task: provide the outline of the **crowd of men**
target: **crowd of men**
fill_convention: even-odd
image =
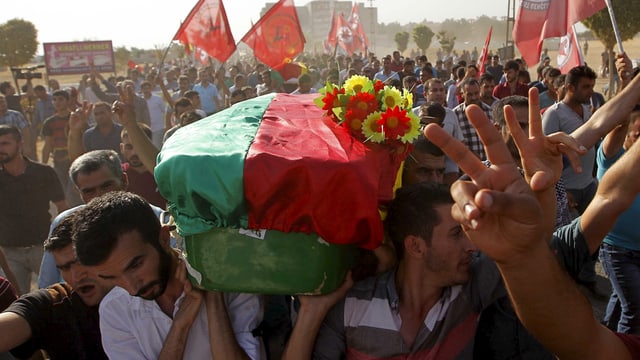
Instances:
[[[306,58],[304,70],[286,79],[275,70],[241,61],[227,67],[162,66],[131,69],[126,76],[105,78],[93,69],[73,89],[64,89],[53,79],[48,86],[26,84],[22,98],[8,81],[0,85],[0,183],[4,195],[0,210],[0,267],[6,277],[0,279],[0,359],[31,358],[43,350],[52,359],[209,359],[356,359],[411,358],[458,359],[635,358],[640,356],[640,298],[636,256],[640,249],[640,236],[632,224],[640,212],[639,147],[635,143],[640,134],[640,81],[625,54],[618,55],[616,66],[621,80],[620,92],[605,104],[594,91],[596,75],[588,66],[577,66],[565,75],[542,59],[537,81],[530,82],[527,65],[517,59],[504,62],[492,54],[483,74],[472,61],[437,60],[434,67],[424,55],[406,59],[397,51],[383,57]],[[181,128],[246,99],[274,92],[305,94],[317,92],[327,82],[339,83],[356,74],[411,92],[424,131],[403,166],[402,185],[387,208],[385,242],[377,251],[377,274],[355,279],[349,274],[340,288],[327,295],[284,297],[284,311],[273,311],[276,296],[206,291],[194,287],[188,279],[186,266],[163,213],[167,206],[152,176],[163,142]],[[590,305],[577,286],[610,299],[604,319],[594,319]],[[612,283],[611,295],[596,287],[594,264],[598,256]],[[36,275],[39,290],[31,290]],[[57,216],[51,221],[52,203]]]

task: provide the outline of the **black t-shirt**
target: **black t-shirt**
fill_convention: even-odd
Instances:
[[[24,247],[36,245],[41,246],[48,235],[50,223],[49,202],[58,202],[66,199],[63,190],[54,170],[49,166],[35,163],[25,158],[27,163],[25,172],[17,176],[13,176],[0,168],[0,188],[2,192],[2,199],[0,203],[0,246]]]
[[[102,348],[99,326],[98,306],[88,307],[72,289],[68,284],[61,283],[25,295],[14,302],[6,311],[15,313],[22,317],[29,323],[32,333],[31,339],[19,346],[11,350],[12,355],[19,358],[29,358],[36,350],[41,349],[45,350],[52,360],[61,359],[77,359],[81,360],[108,359]]]

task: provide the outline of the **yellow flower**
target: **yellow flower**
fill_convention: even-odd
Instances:
[[[382,110],[391,109],[397,106],[404,108],[404,101],[400,92],[400,91],[393,87],[385,86],[382,92],[382,96],[381,100],[382,106]]]
[[[367,117],[362,125],[362,131],[366,139],[366,141],[370,141],[378,143],[383,143],[385,140],[385,135],[381,127],[378,123],[381,117],[381,113],[379,111],[375,111],[368,116]]]
[[[420,134],[420,121],[418,117],[411,111],[407,111],[407,115],[410,119],[409,123],[410,127],[408,131],[404,135],[400,137],[400,141],[404,143],[411,143],[417,139]]]
[[[407,89],[403,89],[403,96],[405,100],[404,103],[404,109],[411,110],[413,106],[413,96],[412,92],[408,91]]]
[[[369,78],[364,76],[358,75],[353,75],[352,77],[346,80],[344,84],[344,88],[346,93],[352,93],[367,92],[373,89],[373,84]]]

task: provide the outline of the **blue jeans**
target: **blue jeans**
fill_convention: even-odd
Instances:
[[[605,319],[610,319],[615,318],[616,302],[619,303],[620,311],[619,320],[617,326],[617,332],[640,335],[640,251],[632,250],[621,247],[614,246],[604,243],[601,247],[599,255],[601,263],[610,280],[613,289],[613,293],[608,304]]]

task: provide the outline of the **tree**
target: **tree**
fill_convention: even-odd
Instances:
[[[436,35],[437,38],[439,42],[440,46],[445,54],[449,54],[452,52],[455,45],[456,36],[454,36],[450,35],[447,31],[443,30],[440,30]]]
[[[122,69],[126,68],[128,62],[131,58],[131,54],[129,50],[125,47],[124,46],[120,47],[116,47],[114,50],[114,56],[117,68]]]
[[[426,51],[429,47],[431,43],[434,33],[428,26],[424,25],[420,25],[413,28],[413,39],[417,46],[417,47],[421,49],[423,55],[426,54]]]
[[[603,44],[609,55],[609,64],[613,65],[609,67],[609,77],[610,81],[609,85],[609,89],[613,89],[613,83],[615,71],[613,50],[616,43],[615,35],[613,29],[608,10],[606,8],[581,22],[590,29],[594,34]],[[636,0],[612,0],[612,5],[620,32],[621,40],[623,41],[631,39],[640,31],[640,22],[637,21],[637,15],[640,11],[640,2]],[[609,96],[612,96],[613,91],[609,91]]]
[[[1,25],[0,26],[0,65],[7,66],[20,66],[25,64],[32,60],[37,50],[38,43],[37,38],[37,31],[32,22],[20,19],[12,19]]]
[[[409,33],[405,31],[397,33],[396,33],[394,37],[394,41],[396,42],[397,48],[401,53],[405,51],[407,49],[408,45],[409,37]]]

